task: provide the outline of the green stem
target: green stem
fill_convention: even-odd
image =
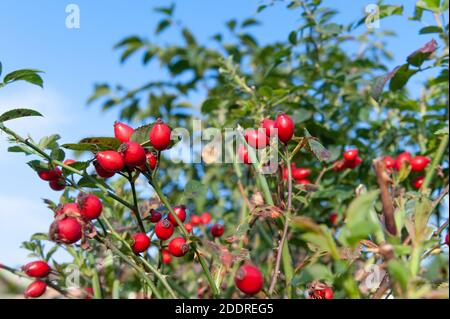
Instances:
[[[154,184],[150,178],[149,182],[162,202],[167,208],[174,219],[175,219],[181,230],[181,231],[186,238],[189,238],[189,234],[185,228],[183,224],[174,211],[167,198],[162,192],[159,186],[155,182]],[[201,265],[203,271],[207,278],[207,280],[212,290],[215,297],[218,297],[220,293],[213,279],[204,259],[199,252],[196,242],[192,242],[191,245]]]
[[[135,183],[133,180],[131,173],[129,173],[128,179],[131,187],[133,199],[134,208],[133,211],[138,223],[140,230],[142,233],[146,233],[145,229],[140,213],[139,209],[137,196],[136,192]]]
[[[449,135],[444,135],[436,152],[433,159],[431,166],[426,175],[424,182],[422,186],[422,193],[425,194],[429,194],[430,191],[429,186],[434,176],[436,169],[440,163],[443,156],[447,148],[447,147],[449,140]]]

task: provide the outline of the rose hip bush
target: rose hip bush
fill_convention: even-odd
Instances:
[[[334,10],[323,6],[320,0],[287,2],[287,10],[296,10],[301,18],[298,27],[277,43],[260,44],[250,31],[259,24],[256,16],[242,21],[230,20],[226,24],[228,34],[212,34],[212,43],[201,44],[190,30],[176,19],[174,6],[156,8],[162,16],[152,41],[140,36],[128,36],[114,47],[121,52],[121,63],[141,53],[144,66],[157,61],[170,76],[129,89],[122,85],[98,84],[88,102],[102,105],[103,109],[120,108],[121,119],[111,125],[111,137],[88,137],[78,142],[61,144],[59,134],[39,139],[26,138],[6,127],[10,119],[42,115],[30,109],[15,109],[0,115],[0,128],[13,144],[8,151],[24,153],[33,158],[28,164],[51,189],[62,192],[58,202],[44,200],[54,218],[48,232],[35,233],[23,246],[29,250],[33,259],[21,269],[0,265],[5,270],[31,280],[24,296],[36,299],[52,288],[67,298],[127,298],[132,294],[141,298],[298,298],[321,299],[344,298],[448,298],[448,216],[439,208],[448,194],[448,27],[444,21],[448,6],[447,1],[418,1],[412,17],[425,42],[404,59],[404,64],[390,70],[386,65],[393,56],[383,46],[385,38],[393,35],[388,30],[365,28],[366,16],[349,25],[336,24]],[[172,135],[174,127],[192,131],[197,118],[202,118],[203,128],[234,129],[240,146],[223,149],[235,160],[230,163],[218,162],[222,150],[206,145],[201,151],[200,163],[174,163],[166,154],[181,141]],[[5,74],[0,87],[22,80],[41,86],[43,81],[38,70],[24,69]],[[181,44],[158,44],[159,38],[168,27],[178,30],[183,40]],[[392,15],[407,15],[402,6],[379,4],[380,18],[387,19]],[[407,83],[418,74],[428,75],[419,92],[409,92]],[[73,257],[72,263],[60,263],[52,257],[59,248]],[[269,152],[277,153],[276,169],[266,173]],[[200,105],[192,104],[190,98],[194,92],[202,92],[205,98]],[[75,265],[79,276],[78,285],[70,285],[71,272]],[[422,27],[420,22],[431,15],[436,25]],[[83,155],[87,160],[65,157],[68,150]],[[269,2],[258,7],[258,13],[281,3]],[[348,44],[361,49],[354,54],[347,50]]]

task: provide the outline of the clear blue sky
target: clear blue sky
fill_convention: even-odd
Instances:
[[[3,64],[4,73],[17,69],[30,67],[44,70],[45,90],[22,83],[15,84],[0,91],[0,113],[7,109],[17,107],[28,107],[38,109],[45,115],[45,119],[19,120],[9,125],[24,135],[28,133],[37,138],[57,132],[62,133],[62,142],[72,142],[88,135],[112,135],[112,124],[116,118],[116,112],[101,113],[99,109],[86,106],[86,100],[92,91],[94,82],[120,83],[130,86],[139,85],[150,78],[157,79],[161,74],[157,67],[141,68],[140,59],[132,59],[124,65],[118,64],[118,52],[112,51],[112,46],[125,36],[133,34],[150,36],[160,16],[152,12],[152,7],[171,3],[170,1],[142,0],[125,1],[113,0],[76,0],[72,1],[38,0],[1,0],[0,5],[0,60]],[[0,185],[0,262],[15,265],[26,262],[26,251],[17,247],[34,232],[46,232],[51,219],[51,213],[41,202],[40,198],[58,199],[58,194],[50,190],[25,164],[27,159],[21,154],[6,153],[7,143],[2,135],[0,141],[0,165],[3,169]],[[206,42],[215,31],[224,29],[224,23],[231,18],[241,19],[254,15],[258,6],[263,1],[251,0],[178,0],[176,16],[192,29],[200,41]],[[396,54],[393,66],[402,63],[407,55],[429,40],[431,36],[417,36],[417,30],[422,26],[400,17],[392,17],[381,22],[381,27],[394,30],[400,35],[389,43],[389,49]],[[281,3],[257,16],[264,24],[254,30],[261,42],[285,39],[298,22],[297,12],[285,10],[285,4]],[[348,23],[362,16],[364,6],[376,1],[356,0],[326,0],[327,4],[340,12],[337,22]],[[67,29],[65,25],[65,6],[70,3],[79,5],[81,16],[81,29]],[[405,4],[407,16],[412,15],[414,0],[387,1],[393,4]],[[175,35],[169,32],[164,34],[159,40],[163,42],[177,41]],[[429,23],[433,23],[432,17],[428,17]]]

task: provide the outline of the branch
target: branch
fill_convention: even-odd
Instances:
[[[377,180],[380,190],[384,216],[385,226],[387,230],[391,235],[396,236],[397,232],[394,215],[394,206],[392,198],[389,190],[389,186],[392,182],[387,172],[385,164],[382,159],[373,159],[373,164],[375,171]]]

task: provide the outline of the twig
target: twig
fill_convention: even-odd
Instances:
[[[381,201],[382,201],[385,226],[387,230],[391,235],[396,236],[397,232],[394,214],[394,206],[392,198],[389,190],[389,186],[391,182],[391,180],[387,172],[385,164],[382,159],[373,159],[373,164],[375,171],[378,185],[379,185],[381,196]]]
[[[290,216],[292,205],[292,170],[289,158],[289,154],[285,157],[288,159],[286,164],[288,171],[288,204],[282,236],[277,249],[277,254],[276,263],[271,282],[270,286],[268,291],[269,295],[272,295],[277,281],[280,269],[282,254],[286,240],[289,226]],[[286,148],[286,152],[288,152],[287,147]]]

